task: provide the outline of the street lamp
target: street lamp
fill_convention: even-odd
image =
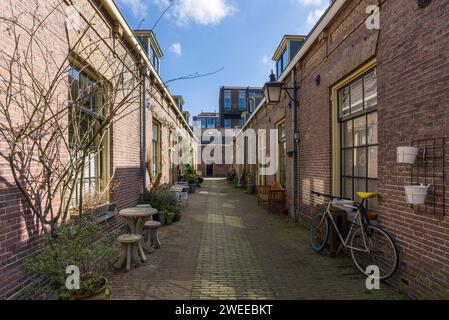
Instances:
[[[300,135],[299,134],[297,121],[298,119],[297,108],[299,107],[298,98],[298,94],[299,86],[297,86],[295,70],[291,71],[292,83],[292,87],[284,86],[282,82],[276,80],[273,70],[271,70],[270,81],[264,85],[264,92],[266,103],[269,105],[276,105],[280,103],[282,90],[285,90],[290,100],[290,106],[292,110],[292,115],[291,119],[292,123],[291,129],[292,127],[293,149],[288,153],[292,158],[292,194],[296,196],[298,188],[298,184],[300,172],[298,171],[299,165],[298,148]],[[292,211],[295,217],[296,222],[298,218],[297,206],[296,201],[292,201]]]
[[[263,89],[265,98],[268,105],[275,105],[280,103],[282,90],[285,90],[290,99],[296,107],[297,101],[296,92],[298,89],[295,84],[293,87],[288,87],[284,86],[282,82],[276,80],[276,78],[272,69],[270,77],[270,81],[265,84]],[[293,96],[291,95],[290,90],[293,90]]]
[[[264,89],[263,89],[267,104],[271,105],[276,104],[280,102],[282,87],[282,82],[276,81],[275,75],[274,74],[272,69],[270,77],[270,81],[265,84]]]

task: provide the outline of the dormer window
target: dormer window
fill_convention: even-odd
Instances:
[[[164,56],[155,37],[154,33],[150,30],[138,30],[134,31],[137,38],[141,44],[147,55],[147,56],[155,70],[160,74],[160,59]]]
[[[287,66],[289,62],[288,55],[288,51],[286,47],[281,55],[280,59],[276,62],[277,76],[277,77],[281,77],[280,76],[287,67]]]
[[[275,53],[273,59],[276,63],[276,75],[278,79],[281,76],[288,66],[291,61],[299,50],[305,38],[304,36],[294,36],[288,35],[283,38],[281,43]]]

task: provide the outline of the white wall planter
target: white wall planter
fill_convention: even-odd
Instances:
[[[407,146],[397,147],[397,161],[398,163],[407,164],[415,164],[416,162],[417,157],[420,151],[420,148]]]
[[[410,204],[415,205],[424,205],[426,201],[427,196],[430,185],[428,187],[422,184],[418,186],[405,186],[405,190],[407,202]]]

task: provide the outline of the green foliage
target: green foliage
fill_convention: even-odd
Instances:
[[[168,219],[174,215],[174,217],[180,212],[181,208],[178,198],[177,194],[171,191],[170,185],[161,185],[161,186],[145,193],[143,196],[145,203],[149,203],[151,206],[157,210],[159,214],[166,215]]]
[[[192,165],[188,164],[184,164],[183,167],[182,171],[182,175],[186,181],[190,184],[196,183],[195,182],[198,177],[198,174],[196,170],[193,169]]]
[[[57,289],[60,298],[67,299],[75,295],[83,295],[95,292],[102,283],[105,276],[111,270],[114,256],[112,247],[101,237],[102,227],[95,222],[83,217],[77,224],[67,224],[60,227],[57,232],[56,239],[52,240],[51,244],[44,247],[35,255],[27,259],[24,266],[27,272],[50,279]],[[67,267],[73,265],[79,267],[81,275],[80,290],[70,291],[65,287],[66,276],[65,272]]]
[[[166,213],[167,219],[167,223],[170,224],[174,221],[177,215],[177,213],[169,211]]]

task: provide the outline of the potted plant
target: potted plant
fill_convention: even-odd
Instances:
[[[189,192],[191,193],[195,193],[196,189],[196,185],[195,184],[197,180],[198,176],[197,172],[196,172],[190,164],[185,164],[183,167],[183,176],[186,182],[188,182],[189,186]]]
[[[45,246],[35,255],[26,260],[24,267],[27,272],[40,276],[43,276],[51,281],[52,289],[56,291],[60,299],[65,300],[109,300],[111,297],[111,287],[107,278],[107,274],[112,270],[114,257],[113,250],[107,240],[99,236],[102,231],[102,227],[91,219],[85,217],[80,219],[77,223],[71,223],[63,225],[58,229],[56,238],[50,241],[50,245]],[[67,269],[70,265],[78,268],[80,277],[79,289],[66,288]]]
[[[144,199],[154,208],[158,211],[159,220],[162,225],[170,224],[174,219],[176,215],[180,212],[180,203],[177,194],[171,191],[171,187],[168,185],[161,185],[161,186],[150,191],[146,193]]]
[[[397,148],[397,162],[403,164],[415,164],[420,151],[422,150],[424,153],[424,149],[422,148],[407,146],[402,146]]]
[[[254,194],[256,190],[256,187],[254,183],[254,179],[251,172],[248,172],[246,177],[247,179],[247,192],[250,194]]]
[[[422,184],[421,185],[415,186],[405,186],[405,191],[406,195],[407,203],[414,205],[421,205],[425,204],[428,192],[430,185],[426,186]]]

